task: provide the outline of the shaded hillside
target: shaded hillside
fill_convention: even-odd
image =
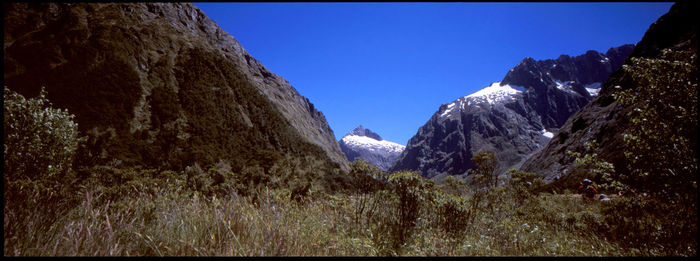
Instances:
[[[76,118],[82,134],[91,136],[80,160],[82,164],[103,164],[107,162],[121,162],[128,165],[141,164],[156,167],[181,169],[196,162],[208,165],[225,158],[236,168],[253,165],[268,167],[285,156],[299,157],[310,156],[325,165],[327,170],[346,167],[347,163],[323,115],[282,78],[270,72],[246,52],[234,38],[222,30],[194,5],[177,3],[133,3],[113,4],[91,3],[16,3],[4,5],[4,74],[6,87],[30,97],[36,96],[41,86],[45,86],[50,100],[56,107],[68,109]]]
[[[585,153],[584,142],[595,142],[599,145],[597,149],[589,153],[597,153],[601,159],[613,163],[616,173],[628,173],[626,167],[629,163],[624,155],[626,144],[622,136],[633,128],[628,115],[631,107],[620,104],[613,95],[623,90],[632,90],[640,88],[650,88],[650,86],[643,86],[633,80],[630,74],[620,69],[612,75],[603,85],[599,96],[589,104],[571,117],[567,121],[549,143],[540,151],[528,159],[522,166],[522,170],[534,172],[543,177],[548,181],[555,181],[549,186],[559,190],[573,187],[584,176],[594,178],[599,181],[601,177],[594,177],[592,172],[574,163],[575,157],[567,155],[567,151]],[[645,58],[661,58],[661,49],[667,49],[697,53],[697,23],[691,22],[695,20],[693,10],[698,10],[697,4],[693,2],[682,2],[674,5],[669,12],[661,17],[653,24],[649,28],[642,39],[636,46],[630,57]],[[698,81],[696,79],[687,79],[688,83]],[[625,64],[631,66],[629,57]],[[675,72],[668,72],[669,76]]]

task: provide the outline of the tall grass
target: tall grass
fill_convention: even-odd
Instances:
[[[419,214],[400,240],[397,225],[401,217],[396,210],[405,202],[388,187],[365,193],[327,192],[314,188],[302,200],[294,200],[290,189],[260,186],[241,197],[233,189],[221,194],[208,194],[184,188],[187,184],[171,181],[167,183],[144,182],[140,185],[130,184],[130,192],[116,198],[107,187],[89,186],[79,192],[79,204],[66,210],[50,224],[38,226],[36,222],[24,222],[26,234],[5,242],[5,255],[36,256],[310,256],[384,256],[388,255],[425,256],[614,256],[641,255],[694,255],[696,250],[688,252],[663,252],[661,247],[649,245],[647,249],[629,247],[605,233],[606,211],[610,211],[610,202],[585,202],[576,194],[534,194],[509,186],[495,188],[478,197],[471,191],[456,193],[446,186],[423,186],[423,196],[411,202],[418,202]],[[360,203],[371,207],[372,211],[358,212]],[[7,219],[9,213],[5,213],[5,226],[15,221]],[[477,197],[482,201],[473,205]]]

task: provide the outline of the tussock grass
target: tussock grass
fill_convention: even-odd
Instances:
[[[301,200],[293,199],[291,189],[260,186],[248,191],[246,196],[240,196],[233,188],[220,194],[184,189],[188,186],[183,182],[154,183],[129,184],[128,192],[117,198],[111,188],[93,185],[81,190],[76,206],[66,209],[50,223],[39,225],[41,216],[29,217],[22,223],[26,233],[5,240],[5,255],[32,256],[380,256],[396,255],[409,256],[603,256],[694,255],[696,250],[678,251],[663,250],[663,246],[649,244],[642,248],[626,245],[606,232],[613,203],[609,202],[584,202],[577,194],[533,194],[515,186],[496,187],[477,196],[476,191],[460,190],[444,185],[433,185],[429,182],[423,185],[407,186],[406,195],[422,195],[414,200],[403,201],[390,186],[358,193],[321,191],[316,186]],[[419,214],[402,221],[397,208],[413,203]],[[405,173],[393,176],[390,182],[427,182]],[[6,207],[5,228],[15,220],[9,220]],[[409,228],[396,226],[401,224],[414,224]],[[359,213],[361,204],[366,207]],[[692,247],[693,240],[687,246]]]

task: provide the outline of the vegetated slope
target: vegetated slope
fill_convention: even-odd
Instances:
[[[427,177],[464,174],[475,167],[470,158],[478,151],[496,152],[501,172],[513,167],[517,167],[526,158],[545,144],[565,121],[571,115],[585,105],[598,94],[600,85],[612,71],[616,71],[633,48],[632,44],[609,49],[604,55],[593,50],[574,58],[564,54],[555,60],[536,61],[528,57],[508,72],[503,79],[477,92],[458,99],[448,104],[443,104],[438,110],[408,143],[405,150],[391,170],[417,170]]]
[[[394,162],[405,148],[405,146],[389,141],[382,139],[379,135],[360,125],[340,139],[339,143],[340,147],[343,152],[351,162],[358,158],[362,159],[377,166],[378,167],[383,170],[387,170]]]
[[[225,158],[237,168],[246,165],[269,166],[285,155],[296,157],[311,156],[331,169],[347,168],[347,162],[322,114],[281,77],[272,73],[248,54],[232,36],[222,30],[194,5],[183,3],[13,3],[4,5],[4,78],[7,87],[29,97],[37,96],[41,86],[45,86],[50,100],[57,107],[67,109],[76,116],[81,133],[89,135],[88,148],[81,160],[85,164],[116,162],[180,169],[196,162],[206,165]]]
[[[588,153],[598,153],[599,158],[608,162],[612,163],[617,173],[626,173],[627,161],[624,154],[625,145],[623,134],[632,127],[627,114],[630,110],[629,106],[625,106],[617,102],[613,94],[625,89],[649,88],[649,86],[638,86],[624,70],[618,70],[603,85],[599,95],[594,100],[568,119],[561,129],[544,148],[532,156],[522,165],[521,170],[533,172],[551,182],[550,187],[560,190],[573,187],[584,175],[593,179],[591,172],[575,164],[575,158],[566,151],[585,152],[584,142],[596,142],[598,146],[597,150]],[[687,50],[697,54],[697,25],[694,21],[693,11],[697,9],[697,4],[689,2],[676,3],[668,12],[651,25],[641,40],[629,57],[648,58],[660,57],[661,50],[667,48],[678,51]],[[625,64],[631,63],[629,58]]]

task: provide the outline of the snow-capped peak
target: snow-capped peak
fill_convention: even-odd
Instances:
[[[365,128],[361,125],[360,125],[354,129],[349,133],[346,135],[352,135],[363,136],[367,137],[372,138],[379,141],[383,140],[378,134],[373,132],[370,130]]]
[[[370,151],[385,151],[393,153],[401,153],[405,148],[405,146],[392,142],[384,140],[377,140],[369,137],[356,135],[345,135],[341,140],[346,144],[351,147],[361,147],[366,149]]]
[[[523,86],[508,85],[510,84],[501,85],[500,82],[495,82],[491,84],[491,85],[465,97],[485,101],[491,104],[507,99],[526,90]]]
[[[465,106],[469,106],[473,103],[485,103],[494,104],[501,101],[508,100],[525,91],[525,88],[521,86],[509,85],[510,84],[501,85],[500,82],[494,82],[489,86],[469,95],[462,97],[451,103],[446,105],[446,109],[440,114],[440,117],[444,117],[450,113],[457,107],[460,111],[465,109]]]
[[[339,142],[340,147],[343,152],[351,162],[359,158],[364,160],[377,166],[383,170],[388,170],[394,162],[401,154],[405,148],[405,146],[382,139],[379,135],[361,126],[360,126],[343,137]]]

